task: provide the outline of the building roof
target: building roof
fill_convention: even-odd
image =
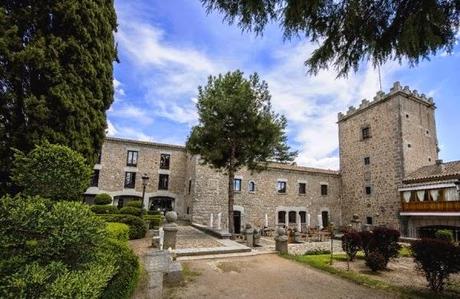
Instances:
[[[425,181],[429,181],[443,179],[460,178],[460,161],[454,161],[443,163],[441,161],[437,161],[437,163],[432,165],[424,166],[409,174],[404,180],[406,182]]]
[[[168,144],[162,143],[158,143],[149,141],[145,141],[129,139],[115,137],[111,137],[107,136],[106,138],[105,136],[105,140],[110,141],[124,143],[131,143],[135,144],[153,146],[167,148],[172,148],[176,149],[185,150],[185,146],[179,145]]]
[[[313,168],[311,167],[299,166],[295,164],[289,163],[281,163],[273,162],[268,165],[268,167],[274,169],[278,169],[292,171],[297,171],[314,173],[318,173],[332,175],[339,175],[339,171],[327,169]]]

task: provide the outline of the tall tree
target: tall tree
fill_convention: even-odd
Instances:
[[[198,88],[198,101],[197,106],[199,118],[199,124],[193,127],[186,145],[187,150],[193,154],[199,154],[204,163],[228,175],[228,226],[230,234],[234,232],[233,219],[234,191],[234,183],[235,173],[243,167],[256,171],[260,171],[266,168],[269,162],[274,161],[285,162],[292,161],[297,153],[290,151],[286,143],[287,139],[285,133],[287,123],[285,117],[277,114],[271,110],[270,95],[267,84],[259,79],[256,73],[245,79],[242,72],[236,71],[221,75],[209,77],[207,86]]]
[[[13,156],[11,147],[27,153],[37,144],[46,140],[52,143],[66,145],[79,152],[92,164],[95,160],[104,138],[106,126],[106,112],[113,100],[113,61],[117,59],[113,33],[116,29],[116,17],[113,1],[109,0],[26,0],[20,1],[0,0],[0,194],[10,190],[11,184],[9,180],[11,165]]]
[[[422,59],[428,59],[430,55],[444,50],[451,52],[455,44],[460,22],[460,0],[318,0],[200,0],[208,12],[216,10],[224,14],[224,18],[230,23],[236,22],[243,30],[254,31],[258,34],[262,33],[266,25],[271,21],[278,21],[283,29],[286,38],[303,35],[320,45],[305,62],[311,73],[315,74],[320,70],[333,66],[340,76],[346,76],[351,70],[358,71],[359,63],[365,60],[371,60],[375,66],[389,60],[398,60],[407,59],[411,65],[416,65]]]

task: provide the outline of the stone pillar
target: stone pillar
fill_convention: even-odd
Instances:
[[[246,242],[248,247],[254,247],[254,230],[250,224],[246,224],[245,230]]]
[[[177,230],[178,232],[177,224],[174,222],[177,220],[177,216],[176,212],[172,211],[170,211],[166,213],[166,219],[167,223],[163,226],[164,234],[163,249],[167,250],[170,248],[175,249],[176,247],[176,240]]]
[[[158,229],[153,229],[152,246],[154,248],[162,249],[160,247],[160,239],[161,241],[160,230]]]
[[[294,230],[294,242],[297,243],[303,243],[302,239],[301,238],[301,234],[299,230],[295,229]]]
[[[255,230],[254,228],[254,247],[261,246],[260,243],[261,234],[261,230],[256,228]]]
[[[289,211],[286,211],[285,216],[285,223],[286,227],[289,227]]]
[[[219,214],[218,212],[217,219],[217,230],[221,230],[221,220],[222,212],[220,212]]]
[[[209,228],[213,228],[213,213],[211,213],[210,216],[209,224]]]
[[[300,212],[298,210],[296,214],[297,226],[297,231],[300,233],[302,229],[301,222]]]
[[[287,238],[285,229],[281,228],[278,228],[277,231],[277,235],[275,238],[276,243],[275,248],[275,250],[279,252],[281,254],[287,254],[288,252],[288,236]]]
[[[322,215],[320,214],[318,215],[317,216],[318,226],[320,230],[323,229],[322,220]]]

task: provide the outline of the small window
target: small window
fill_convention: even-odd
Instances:
[[[299,194],[306,194],[306,183],[299,183]]]
[[[373,223],[373,218],[368,216],[367,218],[366,216],[366,222],[368,225],[372,225]]]
[[[328,194],[328,185],[324,184],[321,184],[321,195],[323,195],[323,196]]]
[[[190,214],[190,207],[187,207],[187,214]]]
[[[277,184],[277,192],[280,193],[286,193],[287,186],[285,181],[278,181]]]
[[[288,216],[288,220],[291,225],[291,223],[295,223],[297,222],[296,219],[297,221],[296,212],[294,211],[289,211]]]
[[[430,158],[428,158],[428,161],[431,162],[433,160]]]
[[[372,191],[370,186],[366,186],[365,189],[366,194],[369,195],[370,195]]]
[[[370,128],[368,127],[364,127],[366,128],[362,128],[362,137],[363,141],[365,139],[367,139],[371,137],[370,134]]]
[[[286,218],[285,220],[286,212],[284,211],[279,211],[278,214],[278,223],[283,224],[285,224]]]
[[[96,187],[98,186],[99,176],[99,172],[101,171],[97,170],[94,170],[91,180],[91,185],[92,187]]]
[[[409,114],[404,115],[407,117],[405,118],[409,118]]]
[[[191,194],[192,181],[190,178],[188,185],[188,194]]]
[[[249,192],[255,192],[255,184],[252,180],[250,183],[249,181],[248,188]]]
[[[168,190],[169,180],[169,175],[165,174],[160,174],[159,177],[159,182],[158,189],[161,190]]]
[[[370,165],[370,157],[365,157],[364,160],[364,164],[366,165]]]
[[[128,150],[127,155],[127,166],[132,166],[136,167],[137,165],[138,157],[138,153],[139,152],[135,151]]]
[[[241,184],[242,180],[240,179],[234,179],[234,191],[239,191],[237,192],[241,191]]]
[[[306,223],[306,213],[305,211],[301,211],[299,212],[300,218],[300,220],[302,224]]]
[[[136,174],[135,172],[125,172],[125,178],[124,187],[127,188],[135,188],[135,184]]]
[[[411,144],[410,143],[407,145],[409,149],[410,147],[411,149]]]
[[[161,154],[160,159],[160,169],[170,169],[170,155],[168,154]]]

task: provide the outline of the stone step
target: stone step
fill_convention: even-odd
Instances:
[[[251,252],[251,248],[244,246],[225,246],[225,247],[203,248],[194,248],[176,249],[176,255],[177,257],[186,256],[209,255],[227,254],[232,253],[236,253]]]
[[[194,260],[209,259],[217,259],[226,258],[254,256],[268,254],[277,254],[277,252],[273,250],[266,250],[254,251],[247,252],[232,253],[220,254],[200,255],[190,256],[183,256],[177,257],[177,261],[181,262],[186,261]]]

